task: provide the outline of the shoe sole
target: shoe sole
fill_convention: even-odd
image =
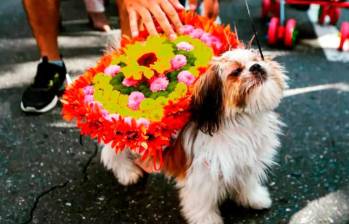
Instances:
[[[22,101],[20,105],[22,111],[32,113],[44,113],[50,111],[48,110],[52,110],[57,104],[58,102],[58,98],[56,95],[51,102],[49,104],[44,107],[40,109],[38,109],[34,107],[30,107],[30,106],[26,107],[22,104],[24,103]]]
[[[55,96],[51,102],[49,104],[44,107],[40,109],[38,109],[34,107],[29,107],[31,106],[25,107],[23,103],[24,102],[21,102],[20,107],[23,112],[32,113],[44,113],[49,111],[53,109],[57,104],[59,100],[59,97],[57,96]],[[72,81],[70,76],[67,72],[66,76],[66,80],[65,82],[60,89],[63,91],[64,91],[64,87],[67,83],[68,85],[73,82]]]

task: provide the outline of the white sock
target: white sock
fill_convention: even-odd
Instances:
[[[64,65],[64,64],[63,60],[50,60],[49,63],[63,67]]]

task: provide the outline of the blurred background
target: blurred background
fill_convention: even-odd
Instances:
[[[21,0],[0,0],[0,7],[0,224],[31,223],[185,223],[181,217],[174,183],[165,179],[160,175],[153,175],[143,179],[142,183],[126,188],[119,185],[111,173],[106,171],[99,162],[99,152],[96,143],[86,138],[82,139],[83,145],[79,144],[79,131],[61,119],[60,106],[48,113],[38,116],[26,115],[20,110],[19,103],[24,89],[32,81],[40,57],[23,9]],[[297,34],[297,40],[292,43],[293,48],[286,47],[281,36],[271,47],[270,18],[261,18],[262,0],[249,0],[252,16],[255,21],[264,54],[273,56],[286,67],[290,78],[288,91],[278,110],[283,120],[287,125],[281,138],[282,144],[277,160],[279,164],[270,171],[268,185],[274,202],[272,209],[265,211],[257,211],[240,208],[231,201],[227,201],[222,205],[221,210],[226,223],[349,223],[349,41],[344,44],[343,52],[337,50],[340,40],[340,32],[343,22],[349,21],[349,10],[343,9],[335,24],[328,25],[330,18],[325,18],[325,25],[318,25],[319,6],[312,6],[307,10],[296,9],[287,5],[285,10],[287,19],[294,18],[297,24],[296,33],[291,32],[292,36]],[[94,64],[102,54],[107,44],[120,36],[118,15],[114,1],[110,1],[106,8],[106,14],[113,30],[106,33],[93,30],[89,24],[83,0],[61,0],[61,31],[59,37],[59,44],[69,73],[75,77]],[[253,35],[244,2],[240,0],[220,0],[220,16],[222,23],[236,26],[240,40],[248,42]]]

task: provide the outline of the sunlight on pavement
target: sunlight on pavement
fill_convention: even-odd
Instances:
[[[309,202],[308,205],[292,216],[289,224],[307,224],[330,223],[345,223],[349,222],[349,198],[348,191],[343,190],[339,190],[328,194],[327,195]]]

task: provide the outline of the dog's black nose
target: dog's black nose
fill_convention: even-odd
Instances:
[[[257,64],[253,64],[250,68],[249,71],[253,73],[264,72],[264,70],[260,64],[256,63]]]
[[[249,69],[249,70],[255,77],[260,78],[263,80],[265,80],[267,78],[266,71],[260,64],[256,63],[257,64],[253,64]]]

